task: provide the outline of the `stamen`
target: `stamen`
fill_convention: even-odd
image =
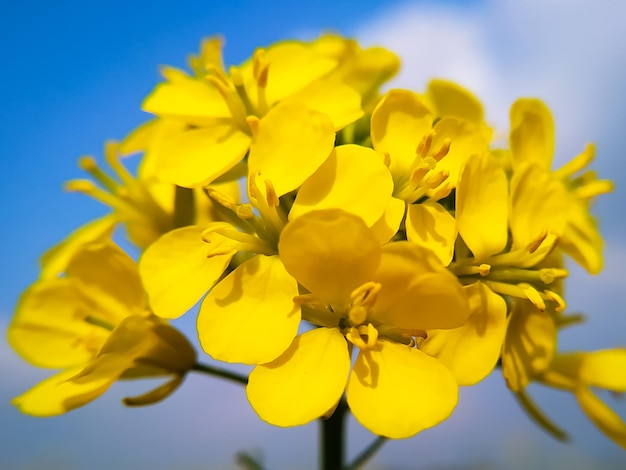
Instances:
[[[557,268],[545,268],[539,270],[539,276],[541,281],[545,284],[550,284],[556,280],[568,277],[569,272],[565,269]]]
[[[357,305],[351,307],[348,314],[350,321],[353,325],[361,325],[366,320],[367,316],[367,309],[361,305]]]
[[[120,187],[118,183],[101,169],[94,158],[90,156],[84,156],[79,159],[79,167],[91,176],[108,190],[113,193],[116,193]]]
[[[258,117],[250,115],[246,117],[246,120],[251,133],[253,137],[257,135],[258,134],[259,122],[260,121]]]
[[[438,162],[449,153],[450,148],[451,144],[451,139],[449,138],[445,138],[443,142],[441,147],[435,152],[431,156]]]
[[[105,143],[104,154],[104,158],[107,163],[126,187],[130,189],[134,189],[137,187],[136,180],[133,176],[120,161],[118,149],[119,147],[119,143],[114,141],[108,141]]]
[[[207,188],[206,193],[209,197],[219,204],[228,209],[232,211],[236,211],[237,207],[236,201],[229,195],[219,191],[213,188]]]
[[[383,163],[389,168],[391,163],[391,159],[389,153],[385,151]]]
[[[554,172],[555,176],[561,179],[564,179],[573,175],[589,165],[594,160],[595,154],[595,146],[592,144],[587,144],[584,150],[570,161],[565,164]]]
[[[422,139],[418,145],[416,151],[417,156],[424,158],[429,155],[433,140],[435,134],[433,130],[430,130]]]
[[[611,193],[614,189],[614,185],[612,181],[608,180],[595,180],[580,187],[575,190],[576,196],[582,199],[590,199],[599,195],[604,194]]]
[[[354,290],[350,295],[351,300],[353,305],[360,305],[366,307],[372,307],[375,303],[382,286],[380,283],[370,281],[365,283]]]
[[[237,205],[235,212],[238,217],[242,219],[246,220],[250,219],[254,217],[253,206],[250,204],[244,203],[246,204],[241,204]]]
[[[257,83],[258,87],[263,89],[267,87],[267,83],[269,68],[269,63],[267,60],[267,54],[265,50],[260,48],[255,51],[253,58],[253,75]]]
[[[549,301],[550,299],[558,305],[554,308],[558,312],[563,312],[566,308],[566,304],[564,300],[560,295],[553,291],[549,290],[544,290],[544,294],[548,297]]]
[[[266,200],[269,207],[278,207],[280,203],[279,198],[271,181],[266,179],[265,181],[266,191]]]
[[[540,293],[533,287],[527,284],[520,284],[519,286],[523,291],[527,299],[531,301],[539,311],[545,311],[546,305]]]
[[[294,296],[292,300],[296,305],[308,305],[315,306],[324,305],[319,298],[310,293]]]
[[[545,239],[547,238],[548,234],[547,230],[544,229],[537,237],[528,244],[526,248],[529,253],[531,254],[535,252],[542,244]]]
[[[356,327],[351,327],[345,334],[345,336],[348,341],[361,349],[368,349],[368,346],[362,338],[359,332]]]
[[[431,189],[435,189],[448,179],[449,175],[449,170],[432,171],[432,169],[425,177],[423,180],[424,185]]]
[[[269,68],[269,63],[266,57],[266,52],[262,49],[257,49],[254,54],[253,61],[253,74],[257,84],[257,113],[261,116],[265,115],[269,108],[266,97],[266,89],[268,80]]]

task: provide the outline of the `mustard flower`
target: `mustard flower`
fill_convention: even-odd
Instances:
[[[184,187],[204,186],[233,169],[246,155],[253,138],[255,120],[263,118],[276,105],[298,106],[328,115],[336,131],[362,117],[361,100],[380,82],[394,73],[398,66],[395,56],[382,50],[362,51],[352,42],[336,37],[322,38],[311,43],[291,41],[276,44],[267,49],[257,49],[250,61],[226,71],[222,63],[221,42],[217,37],[203,42],[201,54],[191,60],[197,76],[190,76],[179,70],[168,68],[162,69],[167,82],[159,84],[143,104],[144,110],[157,115],[157,120],[151,126],[151,140],[147,158],[154,160],[159,178]],[[362,65],[362,53],[385,59],[377,66],[367,68]]]
[[[48,416],[60,414],[84,405],[100,396],[118,379],[146,377],[170,377],[166,383],[142,396],[126,399],[126,404],[135,405],[150,404],[165,398],[180,385],[186,372],[195,364],[195,352],[183,335],[150,312],[135,264],[121,249],[109,242],[85,244],[69,261],[64,277],[39,280],[23,293],[8,332],[8,339],[13,348],[27,361],[39,367],[64,369],[13,400],[22,412],[38,416]]]
[[[404,224],[407,240],[433,250],[446,266],[452,260],[457,232],[456,220],[439,201],[449,195],[457,186],[461,172],[468,158],[487,149],[487,143],[473,123],[454,116],[446,116],[434,123],[436,116],[427,101],[410,91],[395,89],[384,95],[371,114],[371,137],[373,148],[384,156],[394,182],[394,199],[390,202],[387,221],[390,235],[394,234],[406,213]]]
[[[281,233],[278,252],[286,270],[301,284],[304,293],[294,299],[302,308],[304,317],[319,327],[297,336],[287,350],[274,361],[257,366],[250,375],[247,390],[248,399],[261,418],[272,424],[283,426],[301,425],[332,411],[346,389],[348,403],[358,421],[374,433],[395,438],[409,437],[444,420],[450,415],[457,403],[458,384],[446,366],[416,347],[413,337],[425,337],[427,330],[455,328],[462,325],[470,315],[467,297],[459,284],[430,251],[408,242],[396,242],[382,246],[360,217],[335,209],[310,212],[290,222]],[[351,373],[351,351],[355,346],[359,351]]]
[[[590,213],[590,202],[595,196],[613,191],[612,181],[598,179],[594,172],[586,171],[580,175],[576,175],[591,163],[594,157],[594,146],[588,145],[582,153],[555,171],[550,170],[554,153],[554,125],[551,112],[545,104],[536,99],[520,99],[512,105],[510,113],[511,124],[510,139],[511,156],[514,172],[519,174],[531,172],[533,189],[541,185],[550,185],[561,193],[556,202],[559,206],[550,211],[551,215],[563,213],[563,224],[550,227],[560,238],[559,247],[590,273],[597,274],[602,268],[602,238],[598,230],[597,223]],[[524,220],[520,220],[520,225],[524,224]],[[514,212],[518,209],[513,207]]]

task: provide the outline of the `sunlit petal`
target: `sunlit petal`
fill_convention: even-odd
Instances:
[[[365,427],[376,434],[392,438],[404,438],[412,436],[425,429],[435,426],[450,416],[457,403],[458,397],[458,387],[453,377],[443,364],[417,349],[391,342],[381,341],[379,350],[360,351],[348,384],[347,395],[348,403],[356,419]]]

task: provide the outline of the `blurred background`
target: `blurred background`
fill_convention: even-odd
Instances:
[[[557,166],[580,152],[589,140],[597,143],[596,171],[616,182],[616,192],[600,199],[595,208],[606,240],[605,272],[594,278],[573,267],[567,291],[569,310],[588,314],[588,324],[564,332],[559,341],[562,350],[626,346],[626,313],[621,295],[626,287],[626,228],[624,221],[626,166],[623,147],[626,134],[626,35],[623,30],[626,3],[619,0],[433,1],[230,1],[64,1],[0,1],[0,176],[0,207],[2,259],[0,287],[0,468],[12,470],[75,469],[233,469],[235,453],[242,450],[261,457],[267,469],[316,469],[318,423],[291,429],[276,428],[261,422],[247,404],[242,386],[191,374],[182,388],[160,405],[138,409],[124,409],[119,400],[148,389],[149,383],[120,383],[89,406],[57,418],[39,419],[21,415],[8,401],[51,373],[25,364],[6,344],[5,332],[20,292],[38,277],[38,256],[81,224],[106,212],[106,208],[83,196],[62,192],[63,181],[82,176],[75,162],[83,153],[101,157],[104,140],[121,137],[148,117],[139,110],[142,100],[159,80],[158,65],[184,66],[187,53],[196,52],[201,38],[218,33],[226,37],[225,63],[236,64],[250,56],[254,49],[284,38],[312,39],[327,30],[358,38],[365,45],[385,45],[401,56],[405,67],[392,85],[422,90],[430,77],[452,78],[481,97],[490,123],[506,137],[509,105],[519,96],[541,97],[553,110],[557,131]],[[533,386],[530,391],[540,405],[572,436],[571,444],[558,443],[534,426],[518,407],[497,370],[481,384],[461,391],[460,405],[448,421],[409,440],[388,442],[369,464],[370,469],[617,469],[626,467],[626,452],[608,440],[586,419],[570,395]],[[349,422],[348,454],[354,457],[374,437],[353,421]],[[194,321],[190,315],[175,323],[195,340]],[[626,399],[610,401],[622,416],[626,415]]]

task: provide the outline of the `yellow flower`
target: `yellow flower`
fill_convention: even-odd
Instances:
[[[338,210],[313,211],[290,222],[281,233],[279,255],[286,269],[307,291],[295,299],[302,307],[304,318],[320,326],[297,337],[286,351],[273,361],[256,367],[250,375],[247,391],[248,399],[261,418],[274,425],[291,426],[304,424],[332,410],[347,387],[347,400],[357,420],[374,433],[395,438],[409,437],[446,419],[452,413],[457,401],[458,387],[452,374],[442,363],[415,347],[413,336],[424,337],[425,330],[454,328],[463,324],[470,314],[467,299],[460,285],[432,253],[416,245],[404,242],[391,243],[382,247],[361,218]],[[355,345],[360,350],[350,373],[350,352]]]
[[[280,232],[287,222],[316,209],[341,208],[360,217],[371,227],[382,217],[391,197],[393,183],[380,155],[371,149],[354,145],[333,146],[335,134],[329,119],[318,112],[302,108],[298,105],[280,105],[270,110],[266,116],[257,123],[249,157],[247,186],[250,203],[241,205],[215,191],[208,190],[211,196],[232,213],[233,224],[213,223],[206,226],[199,225],[175,230],[163,236],[144,253],[140,260],[140,272],[152,306],[157,315],[167,318],[175,318],[185,313],[218,281],[228,267],[236,253],[244,252],[269,256],[275,255]],[[208,354],[217,354],[211,349],[207,349]],[[233,268],[242,262],[239,257]]]
[[[556,355],[548,368],[539,375],[538,380],[546,385],[569,391],[575,396],[582,410],[597,427],[620,446],[626,449],[626,424],[619,415],[612,410],[592,391],[592,387],[604,389],[617,393],[626,393],[626,349],[621,348],[587,352],[564,353]]]
[[[605,180],[598,180],[594,172],[587,171],[580,175],[575,175],[585,168],[594,158],[594,148],[590,145],[579,155],[555,171],[550,170],[554,153],[554,126],[551,112],[544,103],[535,99],[520,99],[513,104],[510,112],[511,118],[510,145],[514,174],[531,173],[523,178],[529,181],[530,188],[523,191],[527,197],[538,187],[551,186],[554,194],[548,201],[544,200],[545,214],[544,218],[546,229],[552,231],[561,238],[559,247],[593,275],[602,270],[602,238],[598,230],[596,222],[589,212],[591,198],[601,194],[611,192],[613,188],[612,182]],[[564,220],[557,223],[552,218],[559,214]],[[523,205],[528,197],[518,199]],[[547,208],[546,202],[550,202],[553,207]],[[514,206],[511,210],[515,213],[518,209]],[[520,225],[524,225],[525,221],[519,220]],[[534,228],[541,229],[534,224]]]
[[[203,186],[222,176],[237,165],[246,154],[252,142],[256,120],[262,119],[276,106],[289,106],[293,110],[295,106],[328,115],[334,129],[340,129],[353,122],[362,115],[360,94],[349,84],[355,82],[352,70],[345,63],[348,57],[360,57],[357,50],[338,39],[339,47],[322,38],[309,44],[294,41],[278,43],[266,50],[258,48],[251,61],[225,71],[222,63],[220,39],[214,38],[204,42],[200,56],[191,61],[198,75],[193,77],[173,68],[165,68],[163,72],[167,81],[157,86],[144,102],[143,109],[159,117],[152,130],[152,137],[148,151],[148,158],[154,160],[159,178],[184,187]],[[370,74],[374,83],[379,81],[380,69],[374,68]],[[369,89],[361,83],[360,89]]]
[[[395,89],[384,95],[371,115],[371,136],[373,148],[384,156],[394,182],[394,200],[388,211],[395,215],[387,219],[393,236],[406,210],[405,229],[408,240],[434,251],[445,266],[452,260],[457,230],[457,225],[454,218],[439,201],[449,195],[459,182],[460,174],[468,157],[487,150],[487,142],[480,134],[474,124],[456,117],[446,116],[436,122],[433,127],[436,116],[425,101],[410,91]]]
[[[65,185],[68,190],[84,193],[110,207],[112,212],[103,217],[91,221],[77,229],[62,241],[51,248],[42,257],[41,279],[48,279],[56,277],[63,272],[72,256],[86,243],[110,239],[116,227],[121,224],[126,230],[129,240],[143,250],[163,234],[175,228],[196,223],[207,223],[220,218],[212,201],[205,196],[202,191],[176,187],[169,183],[163,183],[156,180],[152,168],[143,161],[138,170],[138,176],[132,175],[119,160],[120,153],[134,153],[146,147],[142,129],[138,129],[120,144],[113,142],[107,142],[104,152],[105,160],[113,171],[113,177],[98,166],[94,158],[88,156],[80,158],[80,166],[96,181],[86,180],[72,180]],[[237,199],[239,192],[236,183],[230,182],[213,186]]]
[[[22,295],[8,332],[8,339],[13,348],[27,361],[37,366],[66,370],[51,377],[15,399],[13,403],[25,413],[40,416],[61,414],[90,402],[106,391],[114,381],[125,378],[170,376],[171,380],[145,395],[127,400],[127,404],[136,405],[153,403],[168,396],[182,381],[185,374],[195,363],[195,352],[181,333],[150,313],[135,263],[120,249],[111,243],[93,243],[84,245],[69,261],[64,277],[38,281]]]

